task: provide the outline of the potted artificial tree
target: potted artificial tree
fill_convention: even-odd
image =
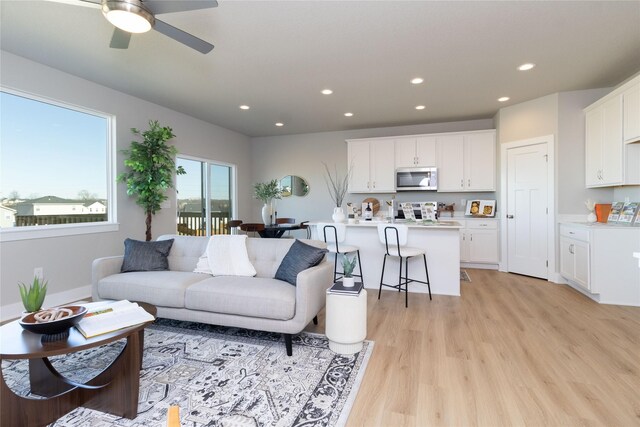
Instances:
[[[175,137],[170,127],[163,127],[156,121],[149,121],[149,130],[141,131],[135,128],[131,129],[132,133],[142,137],[142,142],[132,141],[130,149],[121,151],[128,157],[123,164],[130,170],[121,174],[117,177],[118,182],[126,182],[128,195],[137,197],[136,203],[144,209],[146,216],[146,241],[150,241],[152,237],[151,230],[152,216],[161,209],[161,205],[168,197],[165,193],[168,188],[173,188],[173,173],[180,175],[186,173],[182,166],[175,168],[175,157],[178,151],[174,146],[168,145],[167,141]]]
[[[272,201],[275,199],[280,199],[282,192],[277,179],[274,179],[267,183],[258,183],[254,185],[255,197],[264,203],[261,214],[264,225],[271,225],[273,220],[273,208]]]
[[[342,261],[343,271],[343,276],[342,283],[344,287],[353,287],[355,284],[355,280],[352,275],[357,261],[357,256],[355,256],[349,261],[349,257],[345,254]]]

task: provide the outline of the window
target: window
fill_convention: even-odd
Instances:
[[[39,98],[3,88],[0,92],[0,153],[0,204],[4,212],[10,212],[8,220],[5,215],[0,223],[0,240],[5,240],[75,234],[116,229],[112,179],[112,116],[82,108]],[[94,212],[90,207],[105,206],[104,212]]]
[[[228,234],[227,223],[234,215],[235,202],[234,187],[235,167],[217,162],[178,157],[176,163],[185,169],[186,174],[177,176],[176,181],[178,212],[177,210],[177,233],[185,235],[199,235],[208,236],[216,234]],[[205,221],[208,217],[211,221]]]

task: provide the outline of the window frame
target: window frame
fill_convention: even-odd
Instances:
[[[0,228],[0,242],[15,241],[89,234],[107,232],[114,232],[119,230],[119,224],[117,220],[117,197],[115,180],[116,176],[116,116],[93,109],[35,94],[6,86],[0,84],[0,91],[12,95],[70,110],[99,117],[106,120],[107,133],[106,137],[107,179],[106,195],[108,207],[107,212],[107,221],[101,222],[78,223],[20,227]]]
[[[179,158],[181,159],[200,162],[206,165],[205,169],[204,184],[203,189],[207,197],[207,202],[205,206],[205,216],[209,219],[211,215],[210,190],[210,165],[217,165],[231,168],[230,184],[232,188],[230,194],[232,201],[231,219],[237,218],[238,201],[237,178],[237,165],[222,161],[213,160],[201,157],[178,153],[176,156],[176,163]],[[205,222],[206,237],[212,236],[210,228],[209,221]],[[176,201],[176,206],[178,202],[177,187],[177,181],[175,187]]]

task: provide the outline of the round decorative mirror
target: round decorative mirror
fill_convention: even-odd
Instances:
[[[284,197],[297,196],[302,197],[306,196],[309,192],[309,186],[306,180],[298,176],[293,175],[289,175],[284,177],[280,180],[280,186],[282,190],[281,196]]]

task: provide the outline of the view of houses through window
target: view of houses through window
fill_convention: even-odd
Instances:
[[[110,116],[51,101],[45,101],[3,89],[0,93],[0,107],[2,111],[0,118],[0,228],[103,222],[109,221],[109,184]]]
[[[176,165],[185,168],[186,174],[177,176],[176,180],[177,198],[177,230],[179,234],[188,235],[200,235],[204,236],[229,233],[227,226],[228,220],[232,218],[234,202],[233,197],[233,182],[234,170],[233,166],[220,164],[212,162],[178,157]]]

